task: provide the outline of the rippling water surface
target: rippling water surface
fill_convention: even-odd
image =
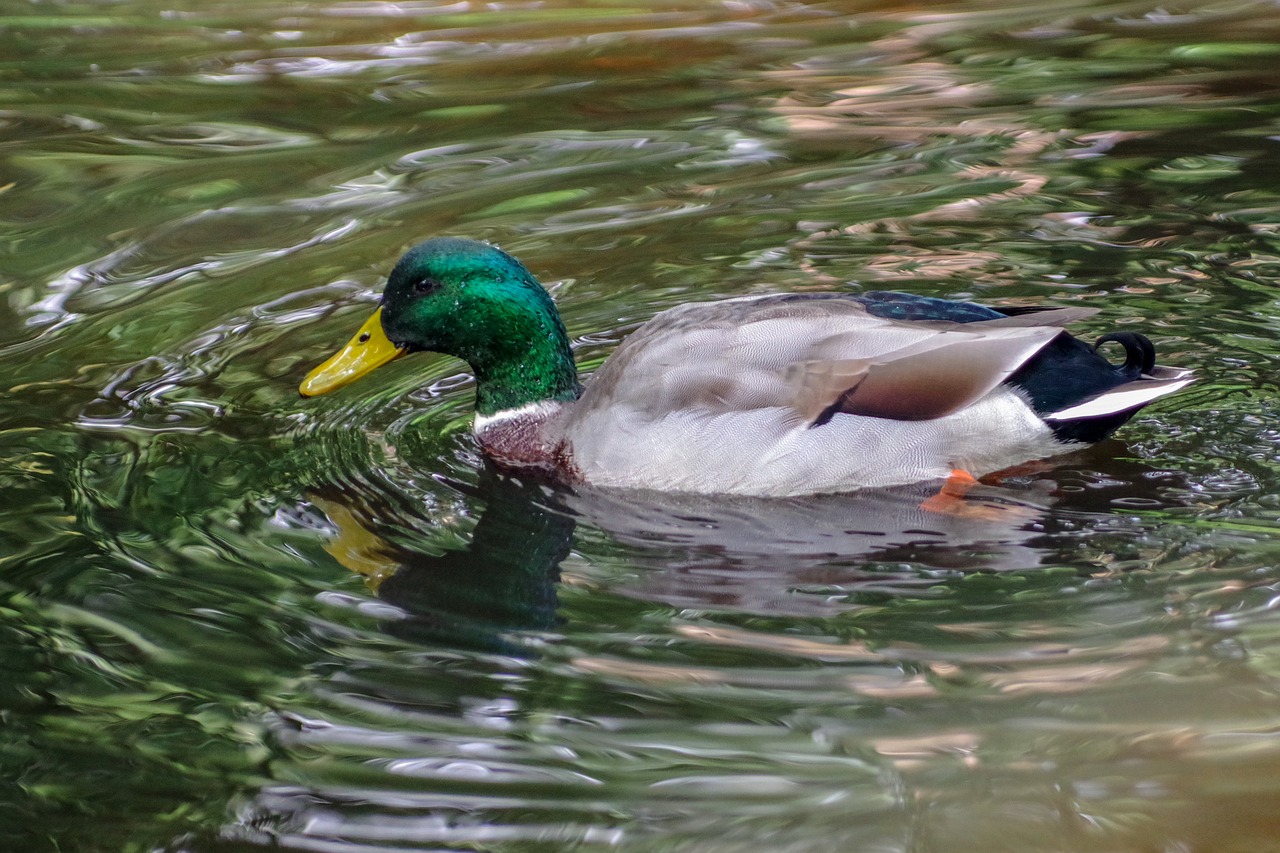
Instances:
[[[491,851],[1280,851],[1280,393],[1275,380],[1280,272],[1280,7],[1273,3],[513,2],[0,3],[0,536],[0,848],[22,851],[480,850]],[[1141,414],[1115,441],[972,494],[973,514],[941,517],[918,509],[937,484],[873,494],[759,502],[550,490],[487,472],[468,431],[472,383],[457,361],[419,354],[335,395],[300,401],[296,383],[366,317],[397,254],[436,233],[491,239],[520,257],[553,291],[588,369],[641,320],[682,301],[769,291],[873,287],[1015,304],[1046,300],[1101,308],[1082,335],[1125,324],[1153,336],[1167,363],[1197,369],[1197,385]]]

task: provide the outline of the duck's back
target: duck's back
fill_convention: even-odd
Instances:
[[[1017,393],[999,385],[1060,332],[1057,323],[1079,312],[1046,312],[1044,316],[907,320],[873,314],[858,296],[796,293],[683,306],[661,313],[627,339],[590,381],[587,390],[560,425],[575,467],[584,479],[597,484],[682,491],[781,494],[843,490],[943,477],[955,466],[982,473],[1060,450],[1052,432]]]

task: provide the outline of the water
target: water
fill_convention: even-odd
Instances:
[[[1280,8],[1272,3],[679,3],[124,3],[9,3],[0,8],[0,240],[0,407],[0,848],[28,851],[474,850],[777,851],[1280,851],[1280,617],[1276,361],[1280,267]],[[970,517],[939,517],[917,509],[932,487],[776,502],[552,491],[487,472],[467,431],[472,386],[457,361],[419,354],[330,397],[300,401],[296,382],[366,317],[398,252],[435,233],[489,238],[520,257],[554,292],[587,368],[639,322],[671,304],[723,295],[861,286],[1000,301],[1093,305],[1103,310],[1081,334],[1127,325],[1153,336],[1165,362],[1198,370],[1195,388],[1147,410],[1114,441],[975,493]]]

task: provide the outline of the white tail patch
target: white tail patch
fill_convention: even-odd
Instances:
[[[1138,408],[1160,397],[1178,391],[1195,380],[1189,371],[1181,371],[1167,378],[1157,379],[1142,379],[1121,385],[1096,397],[1071,407],[1046,415],[1044,420],[1076,420],[1116,414]]]

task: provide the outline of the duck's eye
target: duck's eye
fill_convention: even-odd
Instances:
[[[367,332],[360,334],[358,341],[360,344],[366,343],[370,340],[371,334]]]
[[[414,285],[414,290],[415,294],[424,294],[433,291],[439,287],[439,283],[435,280],[431,278],[424,278],[416,281]]]

